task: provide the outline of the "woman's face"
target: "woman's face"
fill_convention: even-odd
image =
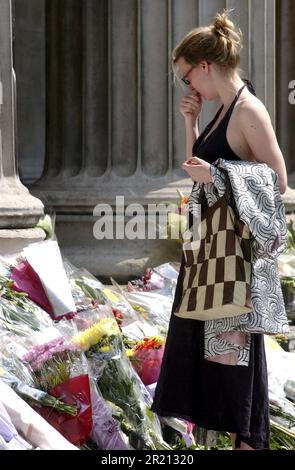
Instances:
[[[194,66],[186,62],[184,58],[180,57],[177,62],[179,69],[179,73],[181,78],[185,78],[189,82],[188,87],[190,90],[198,93],[206,100],[211,100],[215,99],[217,95],[217,91],[214,85],[210,71],[211,64],[204,60],[199,63],[198,65]]]

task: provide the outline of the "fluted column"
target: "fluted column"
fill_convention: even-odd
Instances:
[[[0,5],[0,195],[0,228],[20,228],[33,227],[43,213],[43,205],[40,200],[32,196],[26,187],[22,185],[18,177],[15,157],[16,139],[16,89],[15,76],[13,71],[12,50],[12,25],[11,4],[11,0],[1,0]]]

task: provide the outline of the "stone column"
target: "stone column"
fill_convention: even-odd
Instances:
[[[16,82],[13,69],[12,54],[12,35],[11,4],[11,0],[1,0],[0,5],[0,190],[1,194],[0,201],[0,229],[26,229],[34,226],[43,213],[43,205],[40,200],[32,196],[26,187],[22,185],[18,177],[17,173],[15,153],[16,143]],[[12,230],[0,230],[0,251],[3,255],[11,245],[9,239],[21,238],[25,241],[26,235],[26,231],[17,234]],[[32,231],[28,235],[30,239],[34,238]],[[39,230],[36,238],[40,238]]]

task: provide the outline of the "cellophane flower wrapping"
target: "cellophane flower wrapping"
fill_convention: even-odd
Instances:
[[[127,287],[123,290],[130,292],[142,292],[146,291],[147,292],[151,291],[165,296],[173,300],[179,271],[179,267],[176,266],[176,263],[165,263],[158,266],[151,268],[146,268],[145,273],[140,279],[131,280],[127,283]],[[113,286],[118,288],[118,284]],[[120,285],[119,287],[121,290],[122,288]],[[113,279],[112,280],[114,285]]]
[[[113,288],[107,288],[99,281],[84,269],[76,269],[68,260],[64,260],[66,272],[70,280],[78,314],[73,321],[81,331],[92,325],[95,321],[93,314],[94,306],[99,306],[100,312],[99,319],[102,315],[102,310],[105,309],[105,316],[111,316],[112,311],[124,336],[124,344],[129,348],[133,346],[138,340],[142,339],[146,336],[154,336],[158,334],[158,330],[150,320],[148,313],[144,308],[137,305],[135,310],[126,298],[127,291],[117,286],[113,279]],[[165,287],[154,291],[167,296],[168,298],[173,297],[173,292],[175,288],[178,272],[177,267],[173,264],[167,263],[154,268],[165,281]],[[121,426],[129,437],[134,447],[139,446],[138,439],[132,435],[132,429],[130,424],[124,416],[123,410],[113,402],[109,401],[108,404],[112,408],[112,413],[121,424]],[[140,379],[138,385],[146,402],[151,406],[152,398]],[[185,425],[175,418],[170,418],[169,425],[178,431],[180,427],[185,429]],[[103,433],[96,442],[101,448],[108,449],[117,447],[109,447],[105,440],[105,434]],[[117,430],[111,421],[102,425],[95,428],[100,431],[106,427]],[[108,435],[113,435],[111,430]],[[160,423],[157,419],[157,427]],[[95,412],[93,418],[95,423]]]
[[[78,269],[71,264],[67,259],[64,259],[64,265],[71,285],[72,293],[76,306],[77,314],[71,322],[73,326],[73,331],[84,331],[97,321],[97,315],[93,314],[99,304],[100,315],[104,315],[113,317],[113,312],[112,308],[108,303],[103,291],[105,287],[100,282],[84,269]],[[92,412],[93,427],[90,437],[94,442],[98,448],[108,450],[132,450],[128,438],[122,430],[120,425],[116,419],[112,416],[113,410],[110,404],[105,400],[96,384],[96,379],[90,380],[91,388]],[[90,362],[88,360],[88,367],[91,366]]]
[[[19,433],[34,447],[43,450],[79,450],[71,444],[35,411],[17,394],[0,378],[0,392],[1,400],[10,417],[13,424]]]
[[[10,348],[9,353],[17,360],[21,360],[27,371],[25,380],[21,387],[24,392],[24,385],[29,386],[42,393],[37,393],[38,399],[28,397],[40,413],[71,442],[77,445],[82,445],[91,432],[92,426],[91,401],[87,364],[81,351],[66,340],[64,332],[58,330],[48,315],[22,292],[15,291],[13,283],[6,276],[10,270],[2,263],[0,282],[1,291],[0,302],[0,332],[3,348]],[[36,246],[30,256],[41,268],[44,275],[44,254],[49,250],[53,258],[56,253],[55,246],[48,246],[44,249]],[[60,299],[58,303],[59,307],[68,305],[69,295],[72,300],[69,282],[66,278],[69,291],[63,299],[62,293],[58,291]],[[55,287],[52,277],[54,264],[46,287]],[[58,405],[55,410],[42,405],[53,402]],[[41,260],[36,261],[36,253],[40,254]],[[57,275],[57,280],[61,281],[61,276]],[[58,399],[63,396],[63,403]],[[2,335],[6,335],[5,342]],[[42,406],[38,405],[41,399]]]
[[[121,429],[120,424],[112,415],[112,408],[109,403],[105,400],[96,384],[96,380],[91,379],[91,392],[92,408],[93,428],[90,437],[100,449],[107,450],[132,450],[132,448],[127,437]]]
[[[95,303],[106,304],[106,298],[103,292],[104,288],[103,284],[84,268],[78,268],[73,265],[68,259],[64,257],[63,262],[65,271],[71,286],[71,291],[75,304],[77,312],[86,310],[87,308],[91,308]]]
[[[18,291],[25,291],[31,299],[45,310],[54,319],[59,319],[65,316],[71,318],[75,313],[75,306],[67,276],[65,272],[61,255],[57,242],[52,240],[48,240],[40,243],[35,243],[28,246],[24,249],[20,257],[15,260],[10,267],[10,278],[13,282],[13,288]]]
[[[4,374],[4,380],[23,398],[32,406],[69,440],[79,446],[90,433],[92,428],[91,413],[91,403],[89,383],[87,372],[87,365],[82,353],[65,339],[47,314],[42,312],[38,306],[30,311],[30,324],[22,324],[22,318],[18,306],[10,303],[5,299],[1,299],[9,303],[5,307],[5,314],[0,325],[0,349],[2,353],[2,363],[6,362],[4,368],[8,373]],[[34,329],[28,327],[32,324]],[[43,317],[47,320],[42,322]],[[13,313],[13,324],[11,321]]]
[[[127,290],[131,292],[132,291],[137,291],[142,292],[140,291],[162,290],[164,287],[165,283],[165,279],[163,278],[155,272],[150,268],[146,268],[145,273],[141,278],[129,281],[127,285]]]
[[[165,342],[164,338],[157,336],[158,337],[144,338],[143,340],[136,342],[132,349],[130,351],[129,358],[131,361],[133,367],[145,385],[150,385],[157,382],[160,372],[164,351],[164,346]]]
[[[164,295],[154,292],[128,292],[126,295],[127,301],[131,304],[133,308],[142,313],[145,317],[146,321],[151,325],[155,325],[157,330],[156,335],[166,335],[168,330],[172,307],[172,299],[167,297]],[[150,336],[149,334],[144,336]]]
[[[56,398],[49,394],[35,387],[33,377],[29,369],[17,356],[13,351],[13,349],[9,343],[15,339],[5,336],[5,338],[1,337],[0,340],[0,380],[8,385],[23,399],[30,405],[39,407],[43,406],[52,410],[54,409],[61,413],[70,414],[76,417],[77,411],[77,406],[68,405],[61,400]],[[7,343],[3,347],[2,339]]]
[[[72,338],[72,342],[77,345],[84,351],[88,361],[91,375],[95,380],[98,388],[104,398],[111,405],[113,415],[120,423],[121,428],[129,438],[129,443],[133,448],[142,449],[166,449],[170,447],[162,440],[160,424],[155,414],[150,410],[151,402],[150,396],[138,376],[133,369],[125,351],[121,333],[110,306],[106,305],[98,305],[92,310],[79,312],[79,316],[90,322],[88,328],[80,328],[80,332]],[[78,328],[82,324],[80,319],[77,324]],[[78,319],[74,318],[73,323]]]
[[[106,287],[86,270],[77,268],[71,264],[68,260],[64,258],[64,266],[71,285],[72,293],[75,303],[77,312],[83,311],[96,305],[107,305],[111,307],[113,314],[116,318],[118,323],[122,329],[127,328],[125,333],[128,337],[129,327],[131,324],[132,338],[140,339],[148,335],[157,334],[158,331],[150,322],[146,321],[148,317],[144,309],[140,307],[138,310],[134,309],[128,301],[125,294],[120,292],[114,288]]]
[[[31,403],[40,404],[50,407],[54,407],[61,412],[66,412],[67,408],[65,404],[35,386],[33,378],[30,370],[19,358],[26,352],[27,348],[33,346],[38,336],[46,335],[49,330],[57,332],[53,326],[53,323],[48,314],[29,299],[25,293],[15,291],[12,286],[12,282],[6,277],[9,272],[9,268],[1,259],[0,264],[1,275],[0,280],[0,363],[2,369],[2,380],[7,383],[16,390],[18,394]]]
[[[31,373],[27,366],[18,358],[26,352],[26,348],[34,345],[35,337],[43,332],[53,328],[53,323],[48,314],[28,298],[26,294],[22,292],[16,292],[12,287],[12,283],[7,276],[9,273],[9,266],[1,258],[0,263],[0,293],[0,355],[1,379],[11,387],[23,398],[30,403],[37,404],[54,408],[62,412],[67,412],[67,405],[36,387]]]
[[[39,331],[52,325],[52,322],[47,313],[29,299],[26,293],[22,292],[16,292],[13,287],[13,282],[6,276],[0,275],[0,329],[10,331],[19,336],[30,336],[31,332]]]
[[[77,311],[83,310],[92,304],[99,303],[109,304],[112,308],[114,315],[120,319],[120,326],[126,336],[130,336],[131,339],[142,339],[149,336],[166,335],[170,319],[175,289],[178,275],[178,271],[175,263],[166,263],[153,268],[153,273],[163,279],[163,283],[146,292],[131,291],[118,285],[112,277],[113,287],[106,287],[86,270],[75,268],[68,260],[64,259],[64,266],[72,287],[72,294],[74,298]]]
[[[66,340],[63,336],[59,336],[49,341],[44,342],[33,347],[22,357],[22,361],[30,367],[34,381],[34,385],[38,388],[57,398],[61,397],[66,404],[76,408],[76,413],[73,415],[69,414],[62,414],[54,410],[49,410],[43,407],[36,409],[40,414],[65,437],[72,443],[76,445],[82,445],[86,440],[90,434],[92,429],[92,418],[91,397],[89,379],[87,372],[86,364],[83,364],[83,357],[79,348]]]
[[[20,436],[12,422],[10,417],[4,405],[0,399],[0,450],[31,450],[32,446],[22,437]],[[1,385],[3,385],[0,380],[0,392],[1,390]]]
[[[28,297],[53,317],[54,315],[53,308],[48,299],[39,277],[28,262],[28,261],[24,259],[11,269],[11,273],[10,278],[13,282],[13,288],[17,291],[22,291],[27,293]]]

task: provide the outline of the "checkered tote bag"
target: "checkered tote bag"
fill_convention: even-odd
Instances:
[[[237,211],[228,176],[226,172],[226,193],[210,207],[205,207],[204,184],[200,190],[201,220],[197,225],[197,237],[196,233],[196,223],[187,231],[188,237],[184,239],[183,250],[185,260],[182,298],[174,313],[179,317],[200,320],[209,320],[236,316],[253,311],[251,299],[251,264],[252,254],[249,227],[237,217]]]

